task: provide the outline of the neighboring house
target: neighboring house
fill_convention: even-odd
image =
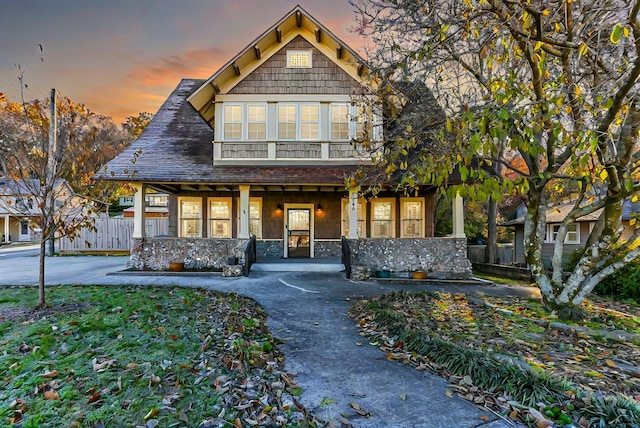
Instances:
[[[168,217],[168,206],[169,196],[165,193],[147,193],[145,197],[145,217],[152,218],[161,218]],[[123,210],[123,217],[134,217],[135,208],[133,202],[134,196],[120,196],[120,205],[123,206],[129,205],[129,207]],[[128,202],[130,197],[131,203],[129,204]]]
[[[31,242],[40,238],[36,232],[40,230],[39,220],[40,216],[37,198],[29,191],[38,185],[38,180],[32,179],[32,183],[0,177],[0,242],[4,243],[19,242]],[[65,180],[60,179],[55,182],[56,208],[62,208],[72,199],[77,198],[73,190]]]
[[[575,223],[570,226],[565,239],[565,245],[563,251],[563,260],[569,260],[573,252],[584,247],[594,226],[602,211],[601,209],[588,215],[578,218]],[[542,249],[542,258],[545,265],[550,266],[557,234],[561,224],[573,207],[573,203],[561,203],[548,209],[546,213],[547,228]],[[524,221],[527,207],[523,204],[517,208],[516,219],[502,223],[501,226],[514,226],[514,259],[517,264],[526,265],[523,238],[524,240]],[[622,223],[624,228],[621,238],[627,240],[634,232],[635,226],[631,225],[630,221],[634,213],[640,213],[640,202],[633,203],[627,199],[623,205]]]
[[[375,145],[383,142],[382,128],[373,124],[373,113],[362,112],[351,101],[367,82],[367,68],[362,58],[298,5],[207,79],[183,79],[152,119],[145,131],[132,145],[108,164],[104,180],[128,181],[138,190],[134,198],[135,226],[131,265],[141,268],[165,269],[171,258],[183,258],[188,267],[216,267],[230,256],[238,256],[252,235],[256,237],[256,256],[278,258],[340,256],[344,250],[341,237],[348,238],[352,262],[375,270],[385,266],[394,270],[429,269],[451,276],[470,276],[470,264],[466,258],[461,197],[454,201],[454,237],[433,239],[436,188],[424,186],[409,196],[387,187],[370,201],[363,198],[358,183],[347,179],[362,165],[371,164],[370,154],[361,153],[351,141],[367,130]],[[169,195],[169,238],[159,239],[144,237],[144,227],[146,188]]]

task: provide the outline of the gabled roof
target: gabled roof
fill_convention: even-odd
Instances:
[[[216,94],[226,94],[253,71],[263,64],[289,42],[300,35],[326,56],[331,59],[347,73],[357,81],[361,81],[366,74],[367,68],[364,61],[359,55],[301,7],[298,5],[287,14],[248,45],[208,79],[188,97],[188,101],[202,116],[208,123],[212,123],[214,114],[214,107],[212,103]]]

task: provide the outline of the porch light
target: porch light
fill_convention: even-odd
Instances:
[[[276,208],[276,212],[278,213],[282,212],[283,208],[282,204],[280,203],[278,203]]]
[[[320,212],[324,211],[323,210],[323,208],[321,204],[319,202],[317,206],[317,211]]]

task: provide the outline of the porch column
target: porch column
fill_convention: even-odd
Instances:
[[[357,239],[358,237],[357,229],[358,225],[358,194],[360,189],[359,185],[355,187],[349,187],[349,201],[348,220],[349,228],[348,239]]]
[[[457,193],[452,203],[453,225],[453,238],[464,238],[466,237],[464,229],[464,211],[463,198]]]
[[[168,237],[178,237],[178,194],[169,194],[168,201],[169,204],[168,209]]]
[[[10,217],[9,215],[5,215],[4,228],[4,238],[7,243],[11,242],[10,239],[10,227],[9,221],[10,223]]]
[[[134,225],[133,238],[144,238],[146,234],[145,231],[145,205],[146,203],[145,198],[146,186],[142,183],[132,183],[132,187],[135,189],[134,200]]]
[[[243,239],[249,239],[249,228],[250,212],[249,195],[250,185],[239,185],[240,193],[240,215],[238,231],[238,238]]]

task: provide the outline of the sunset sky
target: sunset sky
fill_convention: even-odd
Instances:
[[[348,30],[353,26],[354,14],[348,0],[41,0],[3,1],[0,17],[0,92],[6,92],[12,101],[19,101],[20,91],[18,63],[24,72],[24,80],[28,88],[25,93],[25,99],[46,98],[51,88],[79,103],[84,103],[94,112],[111,116],[119,124],[127,116],[143,111],[155,113],[181,78],[208,78],[223,64],[298,4],[353,48],[360,51],[362,39]]]

